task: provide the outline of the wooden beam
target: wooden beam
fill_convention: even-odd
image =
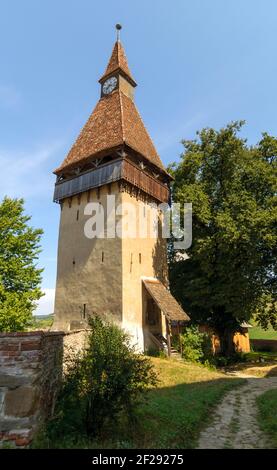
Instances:
[[[180,328],[180,324],[179,322],[177,323],[178,333],[179,343],[180,353],[182,356],[182,346],[181,335]]]
[[[170,327],[168,319],[166,319],[166,325],[167,341],[168,357],[172,356],[171,355],[171,344],[170,331]]]

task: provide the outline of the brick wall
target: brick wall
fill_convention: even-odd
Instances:
[[[7,441],[13,446],[25,446],[29,444],[36,430],[41,422],[52,413],[62,374],[63,350],[63,332],[49,332],[35,331],[37,332],[0,334],[0,447]]]

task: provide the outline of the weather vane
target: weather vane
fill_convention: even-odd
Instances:
[[[123,27],[119,24],[116,24],[117,36],[117,41],[120,41],[120,31],[122,28]]]

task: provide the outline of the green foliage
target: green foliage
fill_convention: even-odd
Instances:
[[[234,122],[219,131],[212,129],[204,129],[198,133],[195,140],[183,141],[184,152],[179,163],[171,166],[171,171],[175,179],[173,186],[173,201],[181,203],[191,202],[193,206],[193,244],[187,251],[189,258],[185,260],[175,257],[171,250],[170,279],[173,293],[196,323],[205,323],[217,330],[227,346],[227,333],[239,331],[241,322],[248,321],[255,312],[257,320],[264,328],[271,324],[273,328],[277,329],[276,301],[276,262],[277,232],[276,228],[277,212],[276,196],[277,192],[277,139],[264,133],[260,142],[251,148],[239,135],[243,122]]]
[[[30,325],[29,329],[36,330],[42,330],[46,329],[48,330],[52,327],[54,319],[54,315],[52,314],[48,314],[50,315],[37,315],[33,316],[31,325]]]
[[[254,326],[254,327],[249,329],[249,334],[250,340],[253,339],[266,339],[277,340],[277,331],[272,328],[269,328],[265,330],[258,326]]]
[[[252,351],[248,353],[244,354],[246,362],[269,362],[269,363],[277,361],[277,351],[273,352],[267,352],[263,351],[259,352],[260,351]]]
[[[124,449],[128,448],[143,449],[174,449],[195,448],[200,430],[207,425],[214,408],[222,399],[224,393],[239,385],[244,384],[245,380],[227,377],[227,376],[192,363],[179,362],[172,360],[166,360],[152,357],[151,361],[154,365],[159,379],[157,386],[149,391],[148,399],[140,404],[136,411],[137,420],[129,422],[122,414],[114,425],[110,421],[97,440],[81,434],[81,430],[74,435],[67,433],[66,429],[62,427],[59,432],[51,436],[47,433],[41,433],[31,447],[42,448],[53,448]],[[52,429],[51,421],[48,428]]]
[[[212,363],[217,367],[224,367],[240,363],[243,363],[247,361],[247,357],[245,353],[235,352],[227,356],[219,355],[215,355],[212,360]]]
[[[207,333],[201,333],[195,325],[190,327],[186,328],[186,330],[181,336],[182,352],[182,356],[185,360],[193,362],[199,362],[203,363],[207,361],[211,358],[212,351],[212,347],[210,338]]]
[[[36,230],[27,225],[31,217],[24,215],[24,203],[22,199],[12,199],[5,197],[0,206],[0,331],[5,332],[22,331],[32,322],[32,313],[36,306],[36,302],[43,294],[39,287],[41,280],[41,274],[42,270],[37,268],[35,263],[38,257],[40,251],[39,246],[42,230]]]
[[[268,434],[272,441],[274,448],[277,448],[277,389],[272,389],[259,396],[257,399],[257,401],[259,412],[258,418],[261,429]]]
[[[83,352],[69,363],[66,376],[58,402],[56,413],[56,418],[51,425],[52,432],[72,432],[94,436],[98,435],[107,422],[115,422],[120,413],[125,412],[131,419],[135,408],[149,386],[156,384],[156,377],[152,370],[152,366],[147,358],[136,353],[135,348],[131,346],[129,336],[115,324],[105,323],[97,316],[89,319],[90,332],[87,346]]]
[[[156,348],[153,347],[148,349],[145,354],[147,356],[153,357],[166,358],[168,357],[165,351],[164,350],[160,350]]]

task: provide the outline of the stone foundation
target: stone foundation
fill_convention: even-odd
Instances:
[[[63,374],[66,375],[68,366],[70,366],[78,354],[85,348],[89,330],[84,329],[82,330],[77,330],[64,333],[63,344]]]
[[[10,445],[18,447],[29,445],[36,430],[41,423],[52,414],[62,375],[63,351],[63,332],[47,332],[38,331],[26,333],[0,333],[0,448],[8,441]]]

